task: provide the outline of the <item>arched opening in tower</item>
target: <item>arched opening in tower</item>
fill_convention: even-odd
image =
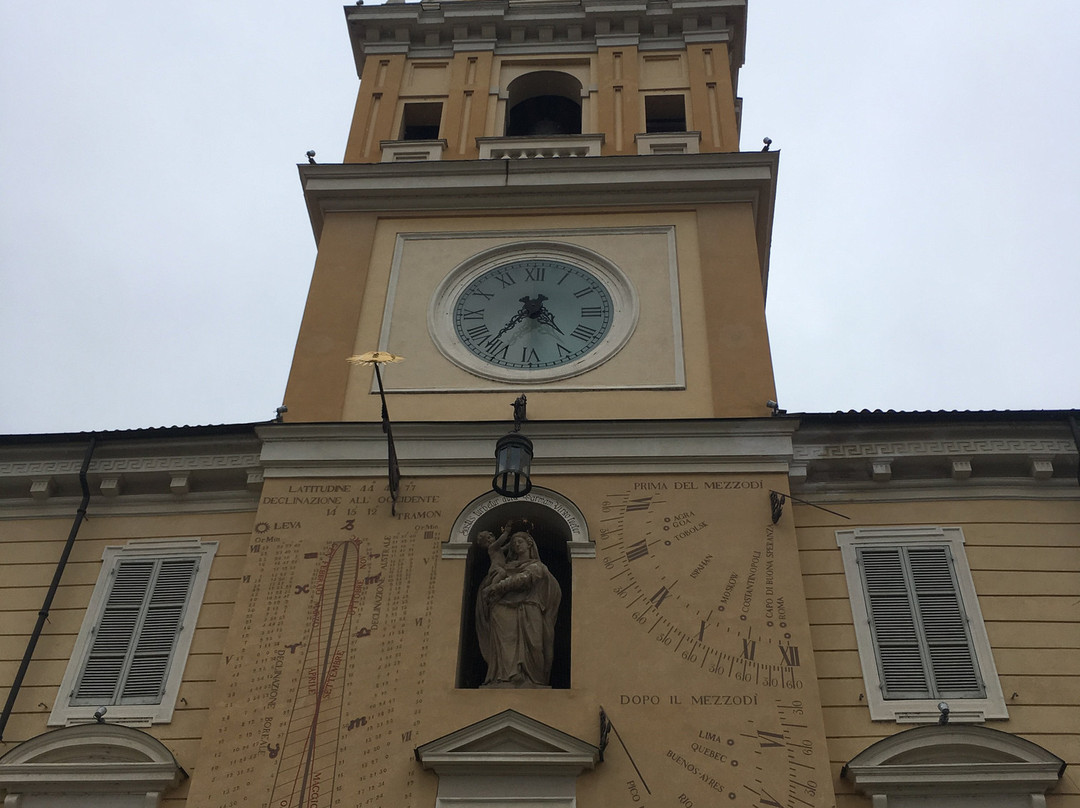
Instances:
[[[570,74],[554,71],[537,71],[519,77],[509,84],[506,123],[506,136],[556,136],[580,134],[582,130],[581,83]]]

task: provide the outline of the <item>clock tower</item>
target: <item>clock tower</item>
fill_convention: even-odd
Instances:
[[[786,495],[794,423],[774,416],[774,390],[764,311],[778,155],[739,151],[738,79],[746,33],[746,0],[427,0],[345,8],[360,85],[344,162],[299,167],[318,253],[286,395],[285,423],[261,429],[265,483],[214,707],[190,804],[281,806],[674,806],[830,806],[834,801],[794,527]],[[494,444],[511,426],[510,405],[524,393],[528,418],[517,425],[535,446],[529,493],[511,498],[491,490]],[[380,418],[380,388],[390,411],[400,484],[387,470],[387,421]],[[379,369],[345,360],[370,350],[405,358]]]
[[[586,419],[761,417],[774,395],[764,313],[777,154],[739,151],[737,82],[745,35],[745,2],[636,3],[467,0],[456,2],[349,6],[346,16],[361,83],[345,159],[340,165],[302,165],[301,177],[319,251],[286,397],[289,421],[355,421],[372,417],[372,370],[344,364],[343,357],[378,348],[407,358],[384,374],[396,418],[407,420],[491,420],[504,418],[507,391],[527,390],[535,418],[575,416]],[[536,310],[509,325],[527,305]]]

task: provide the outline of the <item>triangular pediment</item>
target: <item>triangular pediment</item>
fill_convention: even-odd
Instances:
[[[599,757],[599,748],[514,710],[506,710],[420,746],[416,750],[417,758],[425,768],[435,770],[439,775],[489,773],[531,775],[570,774],[575,776],[584,770],[593,768]]]

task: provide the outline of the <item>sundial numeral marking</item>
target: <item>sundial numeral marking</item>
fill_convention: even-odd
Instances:
[[[759,801],[759,805],[771,806],[774,808],[783,808],[782,804],[776,800],[762,787],[762,795]]]
[[[760,748],[774,748],[783,746],[784,737],[783,734],[770,732],[763,730],[757,730],[757,734]]]
[[[670,593],[667,587],[661,586],[659,590],[654,595],[650,597],[650,601],[658,608],[668,596]]]
[[[800,666],[799,653],[798,646],[792,645],[786,646],[780,645],[780,649],[784,666],[792,667]]]
[[[630,499],[626,506],[626,511],[637,511],[648,510],[651,504],[652,496],[649,496]]]
[[[628,561],[634,561],[649,555],[649,550],[646,542],[644,539],[630,545],[625,554]]]
[[[700,623],[700,627],[698,635],[698,642],[703,642],[706,625],[706,621],[702,620]]]
[[[461,320],[482,320],[484,317],[485,309],[474,310],[464,309]]]
[[[742,658],[752,661],[754,660],[756,652],[756,641],[743,638],[742,642],[743,646],[742,654]]]
[[[537,266],[532,268],[528,267],[525,268],[526,276],[526,281],[536,281],[540,282],[544,281],[546,272],[546,267],[541,266]]]
[[[576,327],[569,335],[583,341],[588,341],[597,333],[597,329],[592,328],[581,324]]]

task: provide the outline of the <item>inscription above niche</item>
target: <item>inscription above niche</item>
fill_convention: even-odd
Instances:
[[[493,492],[488,492],[470,502],[457,518],[451,531],[449,541],[443,545],[442,558],[466,558],[475,536],[483,529],[496,533],[501,525],[500,514],[506,506],[516,504],[515,515],[537,521],[542,518],[548,521],[555,517],[561,524],[559,532],[565,541],[571,558],[577,557],[592,558],[596,556],[595,542],[590,538],[584,515],[570,500],[558,493],[545,488],[533,487],[529,494],[515,499],[507,498]]]

